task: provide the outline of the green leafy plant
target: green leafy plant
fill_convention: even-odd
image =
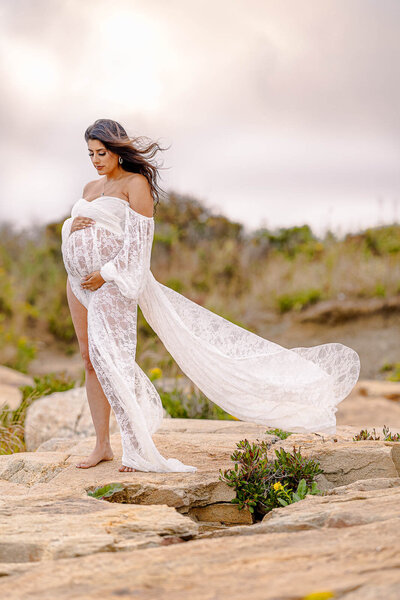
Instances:
[[[286,438],[293,434],[290,432],[288,432],[278,428],[274,428],[276,429],[272,429],[266,430],[266,434],[278,436],[281,440],[287,439]]]
[[[116,493],[121,491],[125,488],[122,484],[118,483],[112,483],[103,486],[99,486],[92,490],[87,491],[88,495],[97,499],[103,499],[112,497]]]
[[[357,434],[353,437],[353,441],[370,440],[376,441],[381,439],[379,434],[378,436],[374,427],[371,433],[366,429],[362,430]],[[383,437],[383,441],[387,441],[398,442],[400,441],[400,433],[392,433],[386,425],[384,425],[382,431]]]
[[[297,487],[296,491],[288,490],[287,488],[287,484],[282,484],[278,482],[273,486],[276,493],[278,502],[283,506],[297,502],[305,498],[306,494],[318,495],[320,491],[315,481],[313,481],[310,489],[307,485],[305,479],[301,479]]]
[[[293,446],[293,452],[288,452],[281,448],[275,450],[275,460],[269,460],[268,453],[272,443],[263,441],[256,443],[251,443],[246,439],[237,443],[237,450],[232,453],[231,458],[235,463],[234,468],[225,470],[220,469],[219,479],[235,489],[236,496],[232,501],[240,509],[247,508],[257,521],[273,508],[282,506],[279,497],[289,502],[304,495],[304,484],[306,487],[306,493],[320,493],[314,484],[315,477],[323,471],[317,461],[303,457],[300,451]],[[299,484],[303,479],[304,481],[299,488]]]

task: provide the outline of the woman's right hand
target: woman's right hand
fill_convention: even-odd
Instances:
[[[95,223],[95,220],[93,219],[81,216],[78,216],[74,218],[74,219],[71,226],[70,234],[77,230],[85,228]]]

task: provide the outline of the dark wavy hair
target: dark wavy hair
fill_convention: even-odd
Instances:
[[[149,183],[151,189],[151,193],[156,207],[161,197],[165,196],[165,191],[158,185],[159,171],[161,168],[157,163],[153,164],[152,160],[157,152],[166,150],[168,148],[163,148],[157,143],[144,136],[136,137],[129,137],[122,125],[116,121],[108,119],[97,119],[94,123],[87,128],[84,135],[86,142],[96,139],[103,143],[105,147],[114,153],[122,157],[123,161],[120,165],[125,171],[144,175]]]

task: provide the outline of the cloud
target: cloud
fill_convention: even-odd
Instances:
[[[131,135],[147,135],[173,147],[164,155],[168,170],[163,173],[165,186],[197,195],[207,203],[253,227],[266,220],[272,225],[290,225],[306,214],[317,229],[327,226],[327,214],[334,224],[350,227],[376,221],[379,216],[375,208],[379,194],[391,203],[399,197],[399,118],[400,85],[392,70],[399,60],[398,26],[400,5],[397,1],[334,0],[228,1],[210,2],[122,0],[115,6],[104,0],[61,3],[42,0],[35,2],[12,0],[2,2],[0,69],[4,89],[0,121],[3,134],[0,144],[2,176],[0,218],[10,218],[23,227],[34,219],[45,221],[64,217],[88,180],[97,177],[89,161],[82,133],[96,118],[113,118],[123,123]]]

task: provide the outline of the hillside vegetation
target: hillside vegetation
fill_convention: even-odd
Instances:
[[[155,216],[156,226],[151,269],[157,280],[230,320],[256,332],[259,315],[274,312],[277,318],[285,312],[301,310],[311,304],[328,299],[384,297],[400,293],[400,226],[396,225],[374,228],[338,239],[331,233],[319,239],[308,225],[274,230],[262,229],[246,234],[242,225],[210,211],[194,198],[171,193],[167,201],[159,204]],[[61,256],[61,222],[19,233],[3,224],[0,229],[0,363],[26,372],[30,362],[44,345],[72,354],[79,350],[66,298],[66,275]],[[138,359],[144,368],[161,367],[172,373],[176,367],[139,311]]]

